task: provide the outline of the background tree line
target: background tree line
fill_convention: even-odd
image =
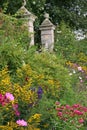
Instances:
[[[60,0],[62,1],[58,0],[31,0],[33,1],[29,0],[25,0],[27,1],[26,8],[30,11],[34,13],[38,18],[35,23],[35,29],[38,33],[36,33],[37,35],[39,32],[39,26],[41,23],[43,19],[44,13],[47,12],[50,14],[50,18],[52,22],[56,25],[58,25],[63,21],[69,25],[72,29],[81,29],[86,31],[87,29],[87,0]],[[23,0],[0,0],[0,8],[5,12],[3,13],[14,15],[18,9],[22,6]],[[40,40],[39,37],[38,38],[36,34],[37,39],[36,43],[37,42]]]

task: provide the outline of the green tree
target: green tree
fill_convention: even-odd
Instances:
[[[44,12],[48,12],[50,14],[50,18],[52,22],[56,25],[61,23],[62,19],[65,23],[68,23],[71,28],[76,29],[80,29],[78,28],[85,30],[87,30],[87,0],[67,0],[69,1],[65,0],[25,0],[27,1],[26,8],[30,11],[34,13],[38,18],[35,22],[36,40],[35,42],[41,41],[40,40],[38,36],[39,30],[39,26],[43,20],[43,18]],[[9,14],[9,13],[13,15],[14,14],[15,14],[18,9],[22,6],[23,0],[1,0],[0,3],[0,8],[2,8],[2,10],[6,10],[4,12],[8,14]]]
[[[54,24],[57,24],[61,22],[61,20],[64,20],[66,24],[68,22],[71,27],[86,29],[87,27],[87,0],[68,0],[70,1],[64,0],[36,0],[27,0],[27,3],[26,8],[30,11],[31,11],[38,16],[40,20],[39,19],[39,24],[42,20],[42,18],[45,11],[47,11],[49,13],[52,20]],[[16,1],[12,0],[1,0],[0,2],[0,6],[2,9],[7,6],[8,4],[6,13],[8,13],[12,14],[16,13],[17,10],[21,7],[23,0],[17,0],[19,1],[15,0]]]
[[[87,29],[87,17],[86,19],[87,15],[87,0],[67,0],[69,1],[65,0],[46,0],[46,4],[45,9],[49,12],[52,19],[55,24],[57,24],[61,22],[61,20],[65,21],[66,24],[68,22],[71,27],[74,27],[78,29],[78,28]]]

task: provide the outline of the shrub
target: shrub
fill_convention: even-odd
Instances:
[[[1,20],[0,27],[0,40],[1,38],[0,43],[0,60],[3,62],[0,62],[0,68],[2,68],[6,66],[7,65],[9,69],[12,72],[10,73],[16,72],[14,71],[18,68],[17,67],[21,66],[21,63],[22,65],[24,59],[25,51],[27,51],[27,50],[29,46],[29,38],[28,34],[29,35],[27,30],[25,26],[24,26],[22,21],[18,20],[17,19],[10,16],[8,16],[4,14],[0,13],[0,22]]]

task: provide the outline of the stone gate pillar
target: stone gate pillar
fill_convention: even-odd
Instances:
[[[42,48],[44,48],[44,49],[49,51],[53,51],[54,45],[54,33],[55,27],[51,22],[49,19],[49,15],[47,12],[45,15],[45,19],[40,26],[41,34],[41,40]]]
[[[24,25],[25,23],[28,28],[28,29],[30,36],[30,44],[29,42],[30,46],[34,45],[34,25],[33,24],[35,20],[37,17],[33,14],[30,12],[25,8],[26,3],[24,0],[24,3],[22,7],[18,10],[16,14],[18,15],[16,16],[20,18],[24,21]]]

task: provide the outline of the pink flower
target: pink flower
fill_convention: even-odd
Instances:
[[[78,110],[74,110],[74,113],[78,115],[83,115],[83,112],[82,112]]]
[[[62,110],[60,108],[56,108],[57,111]]]
[[[1,93],[0,96],[0,100],[1,100],[3,95]]]
[[[14,101],[14,96],[10,93],[6,93],[5,95],[8,100],[13,101]]]
[[[85,112],[87,112],[87,107],[82,107],[81,109]]]
[[[62,112],[58,112],[58,116],[62,117]]]
[[[75,108],[79,108],[80,105],[79,104],[75,104],[71,107]]]
[[[82,67],[80,66],[76,69],[78,69],[78,71],[82,71]]]
[[[87,79],[87,75],[85,78]]]
[[[15,122],[20,126],[27,126],[27,122],[22,119],[21,121],[20,119]]]
[[[80,82],[81,83],[84,81],[81,79]]]
[[[55,103],[56,105],[60,105],[60,102],[56,101]]]
[[[71,109],[71,106],[67,105],[66,104],[66,109]]]
[[[12,105],[14,112],[15,110],[15,115],[18,116],[20,116],[20,112],[18,110],[18,104],[17,103]]]
[[[84,121],[81,117],[78,121],[79,123],[83,123]]]

